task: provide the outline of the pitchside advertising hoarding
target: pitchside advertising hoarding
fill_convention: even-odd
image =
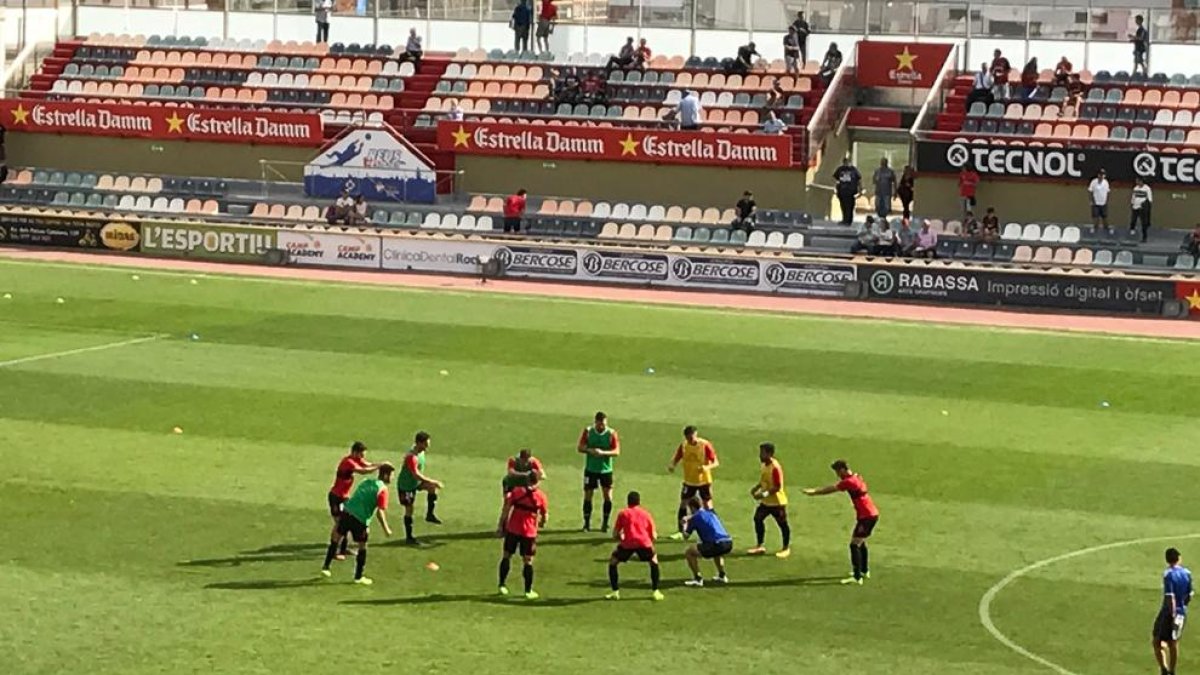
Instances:
[[[260,262],[271,251],[278,248],[278,231],[272,228],[165,222],[142,222],[141,248],[143,252],[164,256],[229,261]]]
[[[318,234],[289,230],[283,230],[278,233],[277,243],[279,248],[287,253],[287,263],[302,265],[345,267],[365,269],[381,269],[381,237],[368,235],[336,234]]]
[[[92,220],[11,213],[0,214],[0,244],[109,250],[116,251],[137,251],[141,237],[139,224],[121,221]]]
[[[1103,168],[1109,179],[1120,182],[1130,182],[1140,177],[1148,183],[1184,186],[1200,186],[1200,154],[1162,153],[1148,150],[1128,151],[1088,148],[1059,148],[980,144],[960,142],[953,143],[922,141],[917,143],[917,169],[929,173],[958,173],[963,166],[969,166],[982,175],[1028,179],[1087,181]]]

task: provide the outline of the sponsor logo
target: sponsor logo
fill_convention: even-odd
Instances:
[[[975,274],[961,274],[937,272],[922,272],[877,270],[871,274],[868,283],[872,294],[880,296],[923,296],[944,297],[951,293],[964,292],[978,292],[980,288],[979,281]]]
[[[460,266],[477,266],[482,264],[481,256],[466,254],[459,252],[435,252],[387,247],[384,251],[384,260],[402,263],[407,265],[430,266],[434,267],[447,265]]]
[[[1054,149],[989,147],[985,146],[969,146],[956,142],[946,149],[946,162],[958,169],[968,164],[981,173],[999,175],[1029,177],[1061,177],[1082,178],[1086,157],[1085,153]]]
[[[545,249],[498,247],[494,255],[508,273],[544,274],[559,276],[571,276],[576,274],[578,267],[578,256],[574,250],[558,249]]]
[[[781,161],[776,147],[755,145],[726,139],[693,138],[685,141],[665,140],[654,134],[648,134],[642,138],[640,146],[646,158],[653,159],[711,160],[718,162],[732,161],[760,163],[776,163]],[[638,154],[634,151],[625,154]]]
[[[1137,175],[1146,178],[1153,178],[1157,176],[1158,166],[1157,158],[1152,153],[1142,152],[1135,156],[1133,163],[1134,170]]]
[[[869,283],[871,291],[879,295],[890,295],[895,289],[895,279],[891,272],[880,270],[873,273],[870,278]]]
[[[477,148],[492,150],[505,150],[571,154],[602,155],[606,152],[604,141],[600,138],[583,138],[575,137],[553,130],[507,132],[486,126],[477,127],[473,134],[467,133],[461,124],[452,135],[455,140],[455,147],[469,147],[472,140]]]
[[[686,283],[723,285],[728,286],[757,286],[760,278],[760,268],[757,261],[741,261],[706,258],[678,257],[671,264],[671,271],[675,278]]]
[[[153,120],[148,114],[121,114],[107,109],[89,110],[85,109],[69,110],[61,110],[42,105],[34,105],[27,114],[37,126],[59,127],[105,131],[128,131],[149,132],[153,130]],[[25,115],[17,115],[19,119]]]
[[[140,241],[140,236],[138,230],[127,223],[113,222],[103,226],[100,231],[100,239],[105,247],[113,250],[128,251],[137,247]]]
[[[957,143],[950,146],[947,150],[946,158],[948,163],[955,168],[960,168],[970,160],[970,150],[964,145]]]
[[[910,48],[907,44],[901,52],[894,55],[897,62],[896,67],[888,71],[888,78],[893,83],[902,86],[914,86],[920,84],[923,80],[923,74],[915,69],[914,65],[919,56],[910,52]]]
[[[608,278],[622,278],[651,281],[655,280],[662,281],[668,277],[668,261],[666,256],[645,254],[623,254],[594,251],[590,251],[581,255],[581,264],[584,271],[593,277]]]
[[[205,136],[217,136],[254,137],[266,139],[298,139],[305,140],[311,138],[313,134],[312,125],[306,124],[275,121],[261,116],[252,116],[219,118],[194,111],[184,118],[184,125],[189,134]],[[173,117],[168,119],[169,126],[176,126],[177,113],[172,113]]]
[[[264,229],[260,231],[221,229],[200,229],[183,226],[151,225],[143,225],[143,248],[150,250],[178,251],[187,253],[200,252],[217,255],[232,256],[254,256],[262,254],[274,248],[276,231]]]
[[[815,292],[842,293],[846,283],[856,280],[856,269],[852,266],[841,266],[817,264],[801,264],[771,263],[766,266],[764,277],[768,284],[777,289],[791,289]]]
[[[1165,155],[1159,156],[1144,152],[1135,157],[1133,167],[1136,174],[1152,180],[1159,180],[1172,183],[1200,183],[1200,161],[1197,157],[1184,155],[1180,156]]]

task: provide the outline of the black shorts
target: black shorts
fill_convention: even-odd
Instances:
[[[503,544],[503,549],[506,555],[513,555],[519,550],[522,556],[530,557],[536,555],[536,537],[526,537],[508,532],[505,532]]]
[[[711,484],[701,485],[690,485],[685,483],[682,487],[681,492],[681,500],[688,500],[695,496],[699,496],[702,501],[712,501],[712,488]]]
[[[733,546],[733,540],[725,540],[712,543],[701,542],[697,544],[697,548],[702,558],[710,559],[727,555],[731,553]]]
[[[608,489],[613,486],[613,475],[611,472],[607,473],[598,473],[585,471],[584,476],[584,484],[583,486],[585,490],[594,490],[598,487]]]
[[[878,516],[868,518],[861,518],[857,520],[852,535],[855,538],[865,539],[870,537],[878,521]]]
[[[404,506],[411,506],[415,504],[417,490],[409,491],[400,490],[398,493],[398,499],[400,504]]]
[[[332,493],[328,493],[328,504],[331,516],[338,519],[343,512],[343,506],[347,499],[338,496]]]
[[[1167,610],[1163,609],[1158,615],[1154,623],[1153,632],[1153,639],[1160,642],[1174,642],[1180,639],[1184,627],[1185,615],[1176,615],[1173,619]]]
[[[639,561],[646,562],[650,562],[656,555],[655,551],[652,547],[642,548],[626,548],[619,546],[614,550],[612,555],[617,561],[623,563],[628,561],[636,555]]]
[[[348,534],[358,543],[364,543],[368,540],[369,532],[368,526],[356,517],[347,512],[340,513],[340,515],[337,526],[337,532],[339,537]]]
[[[786,521],[787,517],[787,509],[786,505],[778,505],[778,506],[759,504],[756,509],[755,514],[755,520],[761,520],[771,516],[778,521]]]

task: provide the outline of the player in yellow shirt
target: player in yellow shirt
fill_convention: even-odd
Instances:
[[[684,441],[677,448],[667,470],[672,473],[681,461],[683,465],[683,483],[677,517],[679,531],[671,535],[670,539],[678,541],[684,539],[689,500],[698,495],[705,509],[712,510],[712,471],[720,465],[712,444],[707,440],[698,436],[696,427],[689,425],[683,429]]]
[[[775,447],[773,443],[765,442],[760,444],[759,451],[761,466],[759,481],[750,491],[752,497],[759,502],[754,515],[754,523],[757,545],[746,552],[751,555],[761,555],[767,553],[764,546],[765,532],[765,521],[768,516],[773,517],[780,529],[782,538],[782,548],[774,555],[779,559],[790,557],[790,527],[787,520],[787,506],[788,500],[785,487],[783,467],[775,457]]]

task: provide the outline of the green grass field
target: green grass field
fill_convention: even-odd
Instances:
[[[5,533],[0,562],[0,650],[7,673],[627,673],[756,673],[1004,674],[1052,672],[997,642],[980,624],[978,605],[986,590],[1014,569],[1062,553],[1115,541],[1200,532],[1185,505],[1199,476],[1197,344],[377,288],[182,275],[0,262],[0,368],[0,499]],[[741,550],[752,543],[750,486],[757,477],[756,443],[772,439],[788,472],[795,553],[790,560],[732,557],[729,588],[687,589],[681,543],[661,543],[666,602],[649,602],[645,565],[623,567],[625,600],[605,603],[607,539],[581,533],[579,431],[597,408],[607,411],[625,443],[616,471],[618,494],[638,488],[665,531],[674,517],[679,478],[664,471],[683,424],[697,423],[721,453],[716,501]],[[994,623],[1017,643],[1073,672],[1091,675],[1151,672],[1149,630],[1159,602],[1162,541],[1100,551],[1039,569],[1004,588],[991,607]],[[417,523],[429,546],[411,550],[373,530],[369,589],[351,585],[352,563],[339,563],[330,582],[317,579],[328,529],[325,498],[336,462],[354,438],[370,444],[370,458],[397,460],[418,428],[434,434],[427,471],[446,482],[439,529]],[[493,536],[504,459],[522,445],[532,446],[547,464],[551,519],[537,558],[540,603],[494,597],[499,542]],[[861,589],[829,582],[848,571],[846,542],[853,515],[845,495],[804,499],[799,488],[831,482],[830,459],[845,457],[867,478],[883,516],[872,543],[873,580]],[[42,359],[34,357],[155,335],[154,341]],[[1200,558],[1200,540],[1180,539],[1179,548]],[[1184,640],[1183,665],[1200,662]]]

